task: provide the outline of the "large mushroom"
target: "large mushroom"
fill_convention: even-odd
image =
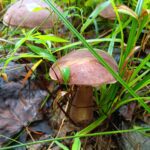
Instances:
[[[49,8],[49,6],[42,0],[19,0],[10,7],[5,14],[3,19],[3,23],[8,26],[12,26],[14,27],[18,26],[26,28],[31,28],[38,27],[41,29],[45,29],[52,28],[58,19],[57,15],[51,10],[45,8]],[[55,4],[55,5],[60,12],[62,12],[62,9]],[[40,8],[36,11],[33,10],[37,8]]]
[[[71,106],[69,113],[70,117],[75,124],[78,125],[86,125],[91,122],[91,121],[93,117],[93,87],[99,86],[103,84],[106,84],[115,83],[116,81],[113,76],[109,73],[105,67],[101,64],[99,62],[87,49],[78,49],[80,50],[73,51],[69,53],[61,58],[55,63],[54,63],[50,69],[50,76],[53,80],[57,80],[61,83],[64,83],[62,74],[61,70],[63,70],[63,68],[69,68],[70,70],[70,77],[68,83],[70,85],[77,85],[78,88],[74,98],[72,101]],[[98,54],[111,66],[113,70],[117,72],[118,69],[117,64],[113,58],[107,53],[103,51],[95,49]]]

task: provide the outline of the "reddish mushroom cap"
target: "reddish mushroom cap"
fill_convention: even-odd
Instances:
[[[116,15],[113,8],[111,4],[107,6],[104,10],[100,12],[100,16],[107,19],[114,20],[115,20],[116,16]]]
[[[41,30],[42,29],[45,29],[50,28],[54,26],[54,24],[58,19],[57,15],[51,10],[45,9],[50,7],[42,0],[20,0],[11,6],[7,11],[4,16],[3,21],[4,24],[10,26],[18,26],[28,28],[33,28],[39,26]],[[38,8],[39,7],[43,9],[37,11],[33,11],[34,8]],[[58,10],[62,12],[61,8],[57,6],[56,6]]]
[[[105,83],[113,83],[117,81],[114,78],[98,61],[87,49],[81,49],[79,50],[73,51],[69,53],[61,58],[55,63],[54,63],[50,69],[50,76],[53,80],[57,80],[61,83],[63,83],[63,79],[61,71],[64,68],[68,67],[70,70],[70,77],[68,83],[68,84],[73,85],[73,84],[78,85],[83,85],[98,86]],[[99,50],[96,50],[97,53],[111,66],[113,70],[117,72],[118,69],[117,64],[113,58],[107,53],[103,51]]]

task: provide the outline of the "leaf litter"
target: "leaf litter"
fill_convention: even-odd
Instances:
[[[3,136],[5,136],[9,138],[16,134],[17,133],[24,127],[28,125],[29,123],[34,121],[39,120],[43,117],[41,115],[39,112],[40,105],[42,101],[46,96],[49,93],[36,85],[36,81],[32,80],[28,81],[24,86],[21,82],[21,81],[26,73],[26,70],[24,66],[20,67],[20,64],[10,63],[11,64],[7,67],[9,68],[6,72],[6,73],[8,77],[8,82],[4,81],[1,77],[0,80],[0,102],[1,100],[0,107],[0,136],[1,134],[0,141],[0,145],[1,145],[9,139],[2,137]],[[14,68],[21,68],[19,69],[10,69],[9,67]]]

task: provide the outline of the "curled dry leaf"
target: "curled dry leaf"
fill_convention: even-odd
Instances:
[[[67,91],[58,91],[57,95],[53,103],[53,108],[55,111],[57,107],[57,103],[59,103],[67,93]]]
[[[125,5],[122,5],[118,6],[118,12],[121,13],[126,14],[136,19],[138,18],[137,14],[131,9]]]

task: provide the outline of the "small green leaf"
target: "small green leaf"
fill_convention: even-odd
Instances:
[[[64,67],[66,68],[61,69],[61,74],[62,72],[63,79],[65,83],[65,84],[69,81],[70,75],[70,68],[68,67]]]
[[[62,38],[52,35],[39,35],[34,37],[36,37],[36,38],[46,41],[59,42],[68,42],[68,41]]]
[[[36,3],[32,2],[26,5],[26,6],[28,10],[29,11],[30,11],[34,12],[36,9],[41,8],[43,8],[41,6]],[[40,9],[40,10],[41,10],[42,9]]]
[[[20,40],[16,42],[14,51],[18,49],[26,40],[27,39],[24,38],[20,39]]]
[[[32,10],[33,12],[37,12],[44,9],[45,8],[39,7],[37,7]]]
[[[54,141],[56,145],[57,144],[59,147],[60,148],[63,150],[68,150],[70,149],[58,141]]]
[[[41,57],[43,57],[43,58],[48,60],[54,62],[56,61],[55,57],[51,54],[45,49],[39,47],[29,44],[26,45],[30,48],[30,50]]]
[[[75,138],[74,141],[73,145],[72,146],[72,150],[80,150],[81,148],[81,142],[79,138]]]

